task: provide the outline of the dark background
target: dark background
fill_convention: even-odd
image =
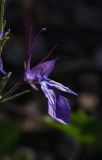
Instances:
[[[9,90],[20,78],[23,72],[23,64],[27,54],[27,50],[30,28],[31,25],[33,29],[32,35],[34,39],[36,35],[42,27],[46,27],[47,31],[43,33],[37,49],[32,61],[32,66],[36,64],[57,44],[59,44],[55,51],[51,54],[50,58],[59,57],[55,68],[51,76],[51,78],[66,85],[79,94],[79,96],[75,97],[65,94],[65,96],[69,99],[73,113],[79,111],[83,111],[95,120],[97,119],[100,123],[102,120],[101,116],[102,114],[101,100],[102,80],[101,76],[102,70],[102,0],[48,0],[40,1],[42,0],[7,0],[5,7],[6,30],[10,27],[10,40],[6,44],[3,51],[4,65],[7,71],[13,73],[5,90]],[[2,122],[8,119],[15,124],[20,125],[20,134],[15,142],[9,150],[4,154],[5,158],[13,157],[13,159],[22,153],[27,155],[28,160],[77,160],[102,160],[101,145],[99,150],[94,147],[85,145],[70,137],[44,123],[43,122],[41,117],[47,115],[47,101],[40,89],[39,92],[33,91],[28,84],[24,83],[20,88],[19,91],[27,89],[31,89],[32,91],[27,95],[14,101],[8,102],[1,106],[0,116],[1,122]],[[102,127],[101,124],[98,128],[100,133]],[[98,132],[95,127],[94,131]],[[101,135],[100,140],[101,142]]]

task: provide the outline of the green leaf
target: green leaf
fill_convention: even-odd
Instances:
[[[27,91],[24,91],[20,93],[19,93],[7,98],[1,99],[0,103],[2,103],[6,102],[10,100],[12,100],[19,97],[24,95],[30,92],[30,90],[25,90]]]
[[[3,47],[6,42],[9,38],[10,37],[5,37],[1,39],[0,42],[0,47]]]
[[[8,81],[11,75],[11,72],[9,73],[8,74],[6,77],[0,77],[0,94],[2,92]]]

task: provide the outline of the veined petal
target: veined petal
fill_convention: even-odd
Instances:
[[[43,77],[46,76],[47,78],[52,71],[55,65],[56,59],[53,60],[47,61],[43,63],[39,64],[30,71],[29,72],[30,75],[32,75],[32,79],[37,80],[40,78],[38,77]]]
[[[44,93],[46,98],[48,98],[49,103],[53,106],[55,106],[56,101],[55,97],[56,99],[54,91],[52,89],[48,89],[48,87],[46,83],[47,82],[42,81],[40,84],[41,84],[41,89],[42,89]]]
[[[71,111],[70,106],[68,102],[67,98],[64,97],[60,95],[56,94],[56,120],[58,121],[66,124],[69,123],[70,115]]]
[[[48,112],[51,116],[51,117],[59,122],[64,123],[62,124],[67,124],[69,122],[70,112],[71,112],[70,110],[70,106],[67,99],[64,97],[57,94],[55,94],[55,92],[51,89],[49,89],[45,81],[41,82],[40,81],[41,87],[45,95],[48,100]]]
[[[73,91],[67,87],[65,86],[60,83],[54,81],[47,78],[46,79],[46,84],[50,86],[51,87],[52,87],[56,88],[64,92],[68,92],[69,93],[77,96],[77,94]]]

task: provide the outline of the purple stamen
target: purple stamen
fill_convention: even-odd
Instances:
[[[46,28],[42,28],[37,35],[31,47],[31,35],[32,31],[30,31],[29,44],[28,56],[30,57],[28,57],[27,70],[31,69],[30,68],[30,63],[32,55],[34,54],[35,49],[36,45],[37,47],[38,41],[42,32],[46,31]]]
[[[37,35],[33,43],[31,48],[31,52],[35,51],[34,50],[34,46],[35,47],[42,33],[42,32],[46,31],[46,28],[42,28]],[[31,54],[32,56],[32,53]]]
[[[31,46],[31,42],[32,30],[32,26],[30,29],[29,39],[28,52],[28,56],[30,53]]]

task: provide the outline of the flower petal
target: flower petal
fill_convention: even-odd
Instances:
[[[38,89],[32,81],[30,84],[32,88],[36,90],[37,92],[38,90]]]
[[[0,32],[0,40],[3,36],[3,32]]]
[[[56,100],[55,98],[55,94],[53,90],[48,88],[47,84],[45,84],[47,83],[43,81],[39,84],[41,84],[41,89],[42,89],[44,93],[46,98],[48,98],[49,103],[53,106],[55,106]]]
[[[48,100],[48,112],[52,117],[54,119],[58,121],[59,122],[64,123],[62,124],[67,124],[69,122],[70,112],[71,112],[70,110],[70,106],[67,99],[64,97],[57,94],[55,94],[55,92],[51,89],[49,89],[46,83],[47,82],[42,81],[44,82],[39,83],[41,84],[41,87],[45,95]]]
[[[67,123],[65,124],[69,123],[70,115],[71,111],[70,106],[68,102],[67,98],[64,97],[60,95],[56,94],[56,120],[60,121],[58,122]]]
[[[1,74],[6,75],[6,73],[3,69],[3,63],[1,57],[0,58],[0,76]]]
[[[48,61],[47,61],[38,65],[32,69],[29,73],[31,76],[32,74],[32,79],[37,80],[40,78],[38,77],[43,77],[46,76],[47,78],[52,71],[55,65],[56,59]]]
[[[77,96],[77,94],[73,91],[67,87],[63,85],[60,83],[54,81],[47,78],[46,79],[46,83],[51,87],[57,88],[58,89],[64,92],[68,92],[69,93]]]

